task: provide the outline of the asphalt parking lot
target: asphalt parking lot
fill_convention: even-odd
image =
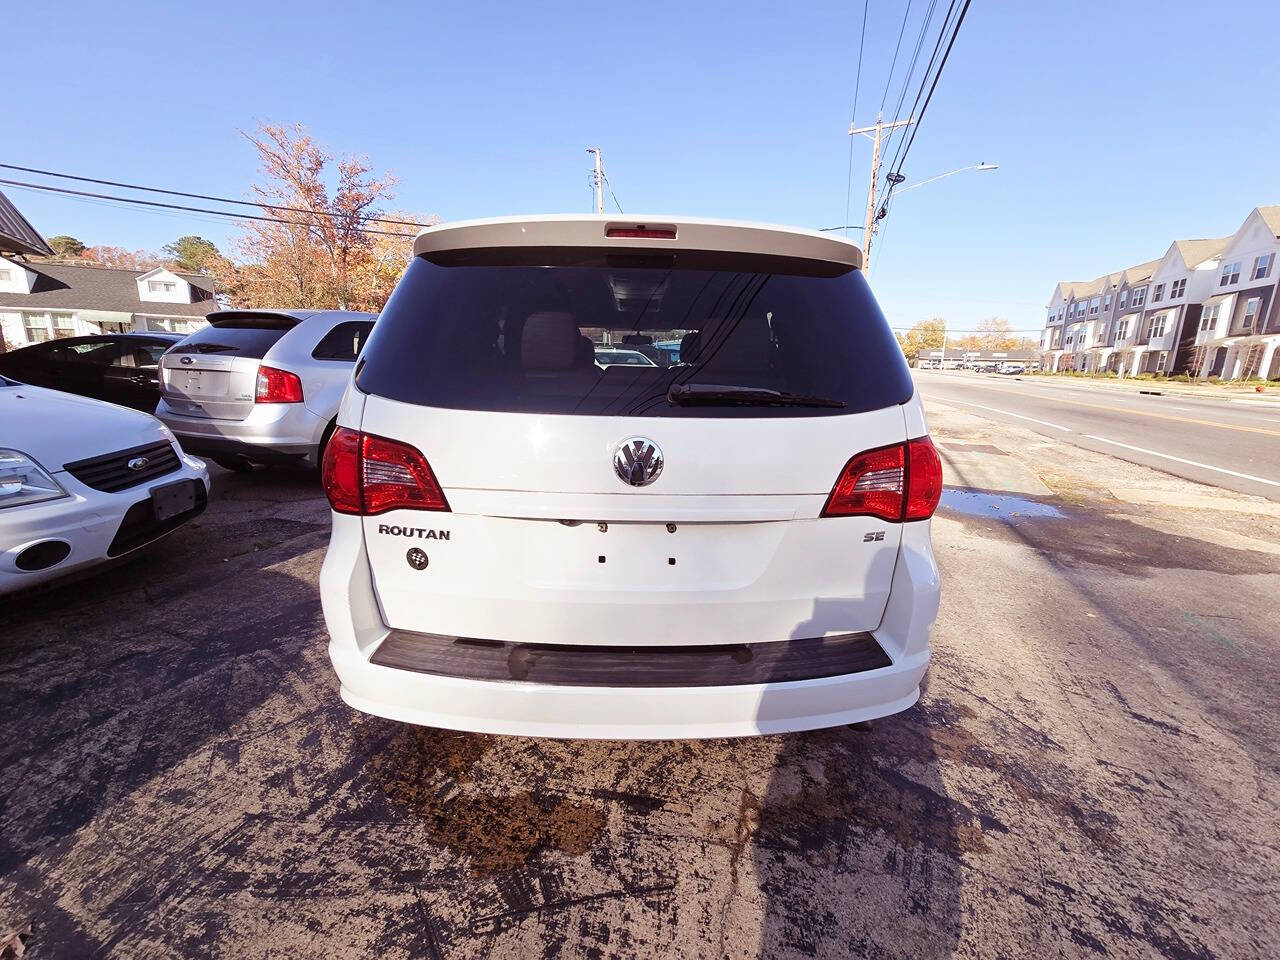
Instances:
[[[1273,957],[1280,916],[1280,745],[1274,697],[1280,686],[1280,504],[1196,484],[937,404],[929,410],[950,486],[933,530],[945,588],[928,688],[918,707],[866,727],[758,739],[660,743],[572,742],[479,736],[414,728],[354,713],[338,699],[315,587],[329,519],[314,476],[275,471],[248,477],[219,471],[207,513],[131,564],[0,607],[0,933],[32,922],[27,957],[838,957]]]

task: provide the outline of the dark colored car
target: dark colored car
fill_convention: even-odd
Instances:
[[[109,334],[58,339],[33,345],[0,355],[0,373],[20,382],[95,398],[151,413],[155,410],[160,397],[158,374],[160,357],[184,335],[159,332]]]

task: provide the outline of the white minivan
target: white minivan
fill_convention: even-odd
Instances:
[[[481,732],[552,737],[659,738],[739,736],[836,726],[901,712],[917,700],[940,596],[929,522],[942,490],[941,468],[905,360],[861,272],[858,246],[808,230],[698,219],[548,216],[463,222],[425,229],[415,240],[414,256],[358,360],[323,461],[323,483],[333,509],[332,536],[320,579],[331,657],[347,703],[372,714],[422,725]],[[598,365],[595,347],[679,342],[678,360],[668,365]]]

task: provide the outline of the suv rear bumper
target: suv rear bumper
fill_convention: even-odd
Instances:
[[[565,738],[654,739],[729,737],[782,733],[837,726],[891,715],[914,705],[931,656],[927,637],[938,609],[939,581],[929,542],[928,522],[907,524],[890,596],[880,627],[870,633],[891,664],[834,676],[778,682],[670,686],[580,685],[442,675],[378,663],[378,651],[393,633],[384,623],[373,584],[359,519],[335,514],[332,537],[320,578],[321,596],[330,637],[329,655],[341,683],[341,696],[351,706],[371,714],[420,725],[485,733]]]
[[[656,739],[731,737],[781,733],[843,725],[890,715],[912,706],[918,698],[920,681],[928,665],[929,651],[888,667],[855,674],[804,681],[712,687],[585,687],[471,680],[418,673],[373,664],[356,652],[330,644],[330,656],[342,683],[341,696],[351,706],[371,714],[420,725],[495,734],[565,738]]]
[[[173,431],[185,451],[212,457],[242,457],[259,463],[289,463],[310,456],[314,456],[328,422],[299,403],[256,405],[244,420],[235,420],[182,416],[171,409],[162,397],[154,414]]]

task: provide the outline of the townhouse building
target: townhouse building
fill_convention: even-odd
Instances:
[[[1192,366],[1202,378],[1215,375],[1225,379],[1280,379],[1280,303],[1276,294],[1280,275],[1275,263],[1280,254],[1280,206],[1256,208],[1222,251],[1218,269],[1194,330],[1190,350]]]
[[[1275,291],[1280,275],[1274,264],[1280,254],[1280,206],[1255,208],[1236,232],[1229,237],[1174,241],[1160,258],[1085,282],[1057,283],[1049,302],[1041,339],[1042,367],[1050,371],[1111,372],[1122,376],[1187,373],[1200,378],[1216,375],[1225,379],[1280,378],[1280,308]]]

